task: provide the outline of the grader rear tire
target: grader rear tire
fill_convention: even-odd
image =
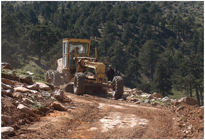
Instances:
[[[118,99],[122,97],[123,93],[123,85],[124,87],[123,78],[120,76],[115,76],[113,79],[112,83],[113,85],[112,94],[115,99]]]
[[[53,79],[52,84],[56,86],[59,86],[64,84],[64,79],[61,75],[61,74],[57,72],[53,72],[52,75],[53,78],[51,79]]]
[[[81,95],[84,93],[85,89],[85,75],[81,72],[79,72],[75,74],[74,80],[73,91],[74,89],[74,94]]]

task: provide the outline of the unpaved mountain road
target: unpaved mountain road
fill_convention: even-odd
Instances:
[[[189,138],[199,138],[203,139],[204,133],[198,130],[195,130],[193,123],[192,127],[188,132],[184,132],[188,124],[181,119],[180,114],[177,115],[170,107],[165,107],[157,106],[159,107],[145,106],[139,105],[125,101],[114,100],[111,98],[104,98],[92,95],[85,94],[82,96],[78,96],[71,93],[65,93],[66,96],[72,99],[72,104],[67,111],[54,111],[46,115],[47,116],[40,117],[39,121],[34,122],[25,125],[16,131],[16,135],[10,138],[27,139],[166,139]],[[186,127],[184,125],[185,123]]]

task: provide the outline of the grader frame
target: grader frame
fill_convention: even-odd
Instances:
[[[79,95],[84,94],[86,89],[89,87],[95,88],[99,89],[99,87],[104,88],[111,88],[112,90],[112,94],[115,99],[118,99],[122,97],[123,93],[123,80],[121,76],[116,76],[114,77],[112,82],[106,82],[105,80],[106,75],[105,64],[109,62],[98,62],[97,49],[96,47],[95,50],[95,58],[89,56],[90,50],[90,40],[86,39],[74,39],[67,38],[63,39],[63,57],[57,60],[56,63],[57,70],[56,71],[52,70],[47,71],[46,78],[46,80],[54,85],[60,86],[58,85],[68,84],[66,88],[68,92],[74,92],[74,93]],[[89,72],[89,69],[93,69],[94,73]]]

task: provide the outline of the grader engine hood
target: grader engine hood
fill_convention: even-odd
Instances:
[[[101,62],[97,62],[93,61],[96,59],[94,58],[76,58],[78,59],[77,62],[78,64],[77,71],[81,71],[82,72],[86,70],[88,68],[94,69],[95,71],[95,76],[94,76],[95,78],[88,76],[86,77],[91,80],[97,80],[94,82],[99,83],[104,83],[105,81],[105,64]]]

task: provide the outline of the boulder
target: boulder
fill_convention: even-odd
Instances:
[[[138,95],[142,95],[144,93],[140,90],[138,91],[133,92],[133,93]]]
[[[11,121],[10,116],[2,114],[1,115],[1,121],[2,121],[7,124],[11,124]]]
[[[142,97],[146,98],[150,95],[144,94],[140,95],[140,97]]]
[[[1,91],[2,95],[4,95],[12,97],[12,90],[10,89],[6,89],[8,90],[3,90]]]
[[[43,90],[51,90],[51,88],[49,86],[45,84],[40,82],[36,82],[36,84],[38,84],[40,89]]]
[[[139,101],[135,102],[135,104],[140,104],[141,102],[142,101]]]
[[[150,103],[150,101],[151,100],[147,99],[143,102],[146,103]]]
[[[42,95],[45,97],[50,97],[51,95],[51,93],[44,91],[43,90]]]
[[[35,74],[29,71],[25,72],[27,73],[31,76]]]
[[[22,82],[22,83],[33,84],[33,81],[31,76],[20,75],[19,77],[21,82]]]
[[[54,101],[51,105],[51,107],[52,107],[57,110],[62,111],[66,111],[68,110],[64,107],[66,106],[64,106],[60,103],[58,101]]]
[[[21,99],[22,98],[22,94],[18,92],[15,92],[11,95],[15,98]]]
[[[9,126],[7,127],[1,127],[1,134],[6,135],[15,133],[14,132],[14,128]]]
[[[155,102],[154,102],[150,104],[153,106],[157,106],[159,104]]]
[[[171,103],[171,101],[166,95],[163,99],[162,97],[162,101],[165,103]]]
[[[56,99],[60,101],[63,101],[64,96],[64,92],[61,90],[55,90],[54,93]]]
[[[8,79],[2,78],[1,77],[1,81],[6,84],[8,85],[12,85],[10,86],[14,85],[14,82]]]
[[[128,101],[135,102],[139,101],[138,100],[137,98],[132,98]]]
[[[23,103],[29,104],[33,104],[35,103],[31,100],[27,98],[22,98]]]
[[[154,92],[152,95],[153,97],[158,98],[163,98],[163,97],[160,93]]]
[[[176,113],[177,112],[185,108],[185,106],[180,106],[176,109]]]
[[[125,100],[128,100],[126,99],[130,96],[127,94],[123,94],[122,98]]]
[[[12,86],[10,85],[4,84],[6,83],[1,82],[1,87],[4,89],[12,89]]]
[[[28,85],[26,88],[33,90],[39,90],[39,85],[38,84],[34,84],[32,85]]]
[[[4,69],[14,70],[13,69],[13,68],[10,64],[6,62],[2,62],[1,64],[1,68]]]
[[[18,109],[25,113],[29,113],[29,114],[33,115],[33,111],[27,107],[22,104],[20,104],[17,106],[17,110]]]
[[[37,94],[39,92],[35,90],[31,90],[29,91],[33,94]]]
[[[176,101],[175,103],[174,101],[174,106],[176,106],[180,104],[180,102]]]
[[[191,97],[185,97],[181,98],[178,102],[179,102],[182,103],[180,102],[186,103],[190,105],[194,105],[198,104],[198,101]]]
[[[153,99],[155,98],[151,95],[150,95],[146,98],[149,99]]]
[[[174,99],[170,99],[171,104],[174,105],[174,103],[178,100]]]
[[[16,92],[27,93],[27,92],[30,93],[30,90],[24,87],[18,87],[14,88],[15,93]]]

